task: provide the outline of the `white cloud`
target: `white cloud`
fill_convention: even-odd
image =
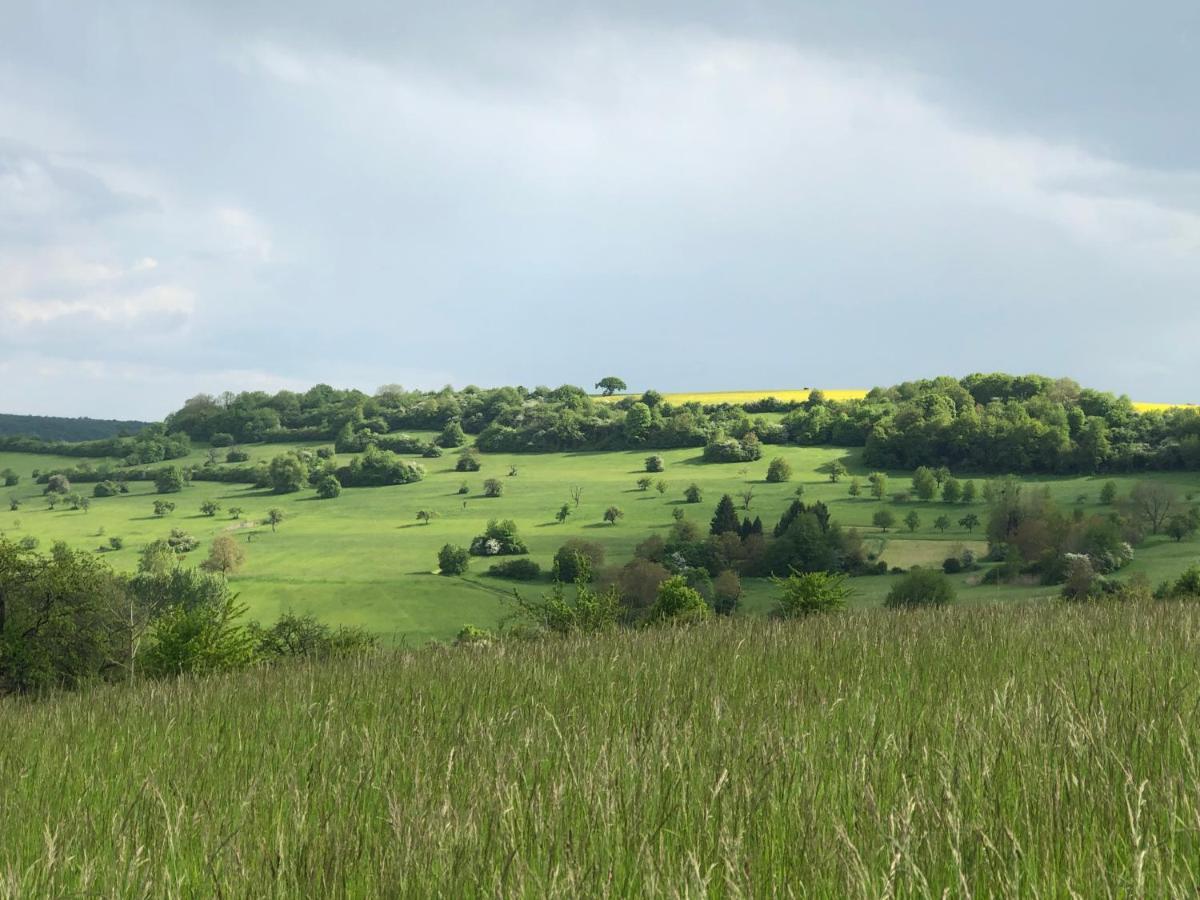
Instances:
[[[123,325],[144,324],[150,319],[161,320],[174,324],[180,324],[193,314],[195,303],[194,293],[179,285],[163,284],[130,293],[106,292],[90,293],[76,299],[66,300],[52,299],[36,300],[21,298],[0,301],[0,317],[15,326],[43,325],[67,318],[90,320],[98,323]]]

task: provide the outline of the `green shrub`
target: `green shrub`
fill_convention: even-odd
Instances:
[[[649,611],[648,622],[677,622],[700,621],[709,617],[710,611],[708,604],[698,591],[688,586],[686,578],[682,575],[675,575],[663,582],[659,587],[655,602]]]
[[[788,577],[771,579],[782,592],[775,610],[776,617],[787,619],[797,618],[816,613],[843,610],[853,591],[847,584],[845,575],[826,572],[815,572],[803,573],[793,571]]]
[[[469,566],[469,554],[467,550],[456,545],[446,543],[439,552],[438,558],[440,573],[447,576],[460,575],[466,572]]]
[[[776,457],[769,463],[766,480],[771,483],[779,483],[788,481],[791,479],[793,472],[791,465],[783,457]]]
[[[914,568],[893,585],[886,598],[885,605],[890,608],[909,608],[925,606],[941,606],[953,602],[956,596],[953,585],[943,572],[932,569]]]
[[[529,581],[536,580],[541,574],[541,567],[535,562],[528,559],[514,559],[489,566],[488,573],[492,576],[522,581]]]

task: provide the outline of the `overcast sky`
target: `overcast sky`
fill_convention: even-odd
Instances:
[[[590,384],[607,373],[662,390],[872,386],[917,377],[995,369],[1063,375],[1145,400],[1200,401],[1200,2],[1013,1],[999,5],[942,0],[576,3],[217,0],[83,3],[0,1],[0,412],[159,418],[198,391],[380,385]]]

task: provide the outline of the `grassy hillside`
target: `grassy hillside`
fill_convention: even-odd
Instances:
[[[912,613],[860,611],[788,624],[737,620],[686,630],[650,630],[581,640],[414,652],[67,696],[42,703],[0,703],[0,894],[22,896],[242,896],[249,890],[262,896],[743,896],[787,893],[824,896],[1195,896],[1200,889],[1200,739],[1193,712],[1200,703],[1200,606],[1157,603],[1120,605],[1013,604]]]
[[[0,413],[0,437],[12,435],[30,436],[48,440],[82,441],[109,438],[124,434],[134,434],[143,429],[148,423],[132,420],[110,420],[81,417],[74,418],[9,414]]]
[[[704,464],[696,449],[665,451],[667,494],[637,490],[645,452],[485,455],[482,472],[455,473],[455,454],[423,461],[429,473],[422,483],[382,488],[347,488],[337,500],[317,500],[312,489],[282,496],[244,485],[195,482],[170,498],[179,508],[161,520],[152,514],[153,484],[131,481],[131,494],[93,500],[90,511],[48,509],[29,473],[58,464],[75,467],[81,460],[0,452],[0,469],[11,466],[23,479],[0,498],[18,497],[25,503],[16,513],[0,506],[0,529],[13,539],[36,536],[44,551],[59,538],[78,548],[95,549],[114,536],[124,538],[125,549],[105,554],[114,567],[134,569],[140,547],[181,527],[202,540],[188,560],[200,562],[212,537],[225,530],[246,541],[247,564],[232,580],[254,617],[272,621],[282,612],[312,613],[333,624],[361,625],[389,637],[415,641],[452,636],[465,622],[491,627],[503,612],[499,599],[510,591],[513,583],[486,576],[487,560],[475,559],[467,577],[451,579],[434,574],[437,549],[448,541],[466,546],[491,518],[514,518],[530,546],[531,558],[548,568],[555,550],[570,536],[604,542],[609,562],[624,563],[645,536],[667,533],[675,508],[705,527],[721,494],[754,489],[750,512],[772,527],[802,485],[805,501],[827,501],[837,522],[863,530],[890,565],[939,564],[957,544],[982,548],[977,530],[972,536],[956,525],[943,535],[932,528],[941,511],[955,522],[970,510],[985,518],[986,507],[931,503],[889,504],[900,520],[910,508],[918,509],[923,525],[913,534],[898,526],[885,535],[870,524],[879,502],[847,495],[847,481],[832,485],[819,469],[833,459],[845,459],[853,473],[864,474],[856,455],[837,448],[767,447],[764,460],[747,464]],[[1143,572],[1154,582],[1177,574],[1200,556],[1200,542],[1176,543],[1158,536],[1141,548],[1127,573]],[[1048,485],[1060,504],[1098,512],[1101,478],[1028,479],[1029,484]],[[966,574],[955,578],[963,602],[1044,597],[1057,591],[1037,586],[976,586]],[[748,614],[767,610],[776,593],[770,582],[746,578],[743,608]],[[890,587],[892,577],[854,578],[856,606],[877,605]],[[765,484],[768,459],[779,454],[796,469],[792,482]],[[553,516],[575,485],[583,487],[582,500],[565,524],[556,524]],[[1185,492],[1200,492],[1200,473],[1159,475]],[[260,523],[270,507],[282,508],[288,517],[275,533]],[[482,497],[483,480],[491,476],[502,480],[506,489],[500,498]],[[254,460],[286,451],[287,444],[249,446]],[[692,481],[704,488],[704,503],[685,504],[682,493]],[[614,527],[601,522],[604,510],[614,503],[623,509],[626,517]],[[200,503],[212,497],[224,507],[214,519],[200,515]],[[892,473],[891,490],[904,490],[911,472]],[[422,508],[439,513],[431,525],[418,524],[415,514]],[[228,508],[242,507],[241,519],[230,519]],[[196,449],[189,461],[201,463],[206,452]],[[456,492],[465,480],[471,491],[465,498]],[[1118,478],[1123,493],[1136,479]]]

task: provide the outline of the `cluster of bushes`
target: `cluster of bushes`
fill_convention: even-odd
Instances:
[[[146,548],[139,572],[132,576],[115,573],[94,554],[74,551],[58,543],[47,556],[0,538],[0,695],[73,688],[98,681],[126,682],[139,678],[219,671],[296,656],[327,656],[367,650],[375,645],[375,638],[357,629],[331,629],[311,619],[286,615],[269,628],[242,621],[245,611],[223,577],[179,566],[173,549]]]
[[[722,463],[755,461],[761,458],[762,453],[760,440],[755,432],[751,431],[740,439],[718,435],[705,445],[703,453],[704,461]]]
[[[512,519],[500,520],[493,519],[488,522],[484,533],[475,537],[470,544],[469,553],[474,556],[520,555],[528,553],[527,546],[519,534],[516,523]]]

